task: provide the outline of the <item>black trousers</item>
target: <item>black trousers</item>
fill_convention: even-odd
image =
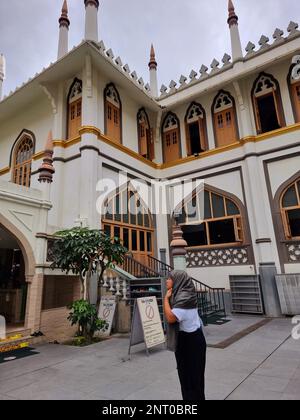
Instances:
[[[206,351],[207,347],[205,338],[202,329],[200,329],[193,333],[179,332],[177,348],[175,353],[179,378],[181,386],[183,401],[205,401],[205,377],[206,355]]]

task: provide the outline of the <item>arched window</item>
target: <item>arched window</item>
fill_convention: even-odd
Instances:
[[[162,130],[163,142],[164,162],[167,163],[175,160],[180,159],[181,155],[180,134],[180,125],[179,120],[175,114],[170,111],[166,116],[163,123]]]
[[[13,156],[13,182],[16,184],[27,187],[30,187],[31,177],[31,171],[32,159],[34,152],[34,142],[32,138],[28,135],[24,134],[16,145],[15,150]]]
[[[105,133],[110,139],[116,143],[121,144],[122,142],[122,136],[121,131],[122,133],[121,106],[121,102],[120,97],[118,92],[113,84],[109,84],[106,88],[104,93],[105,103]]]
[[[116,237],[120,239],[123,245],[133,254],[134,258],[143,263],[148,262],[148,256],[154,256],[154,232],[152,216],[146,206],[142,201],[138,194],[134,191],[132,187],[129,185],[108,199],[105,205],[105,215],[102,221],[103,230],[112,238]]]
[[[204,193],[198,194],[194,194],[192,198],[186,202],[182,209],[179,221],[183,231],[184,237],[188,244],[188,247],[215,247],[225,245],[231,245],[242,244],[244,241],[244,236],[242,216],[238,204],[230,198],[220,194],[205,189]],[[201,208],[201,200],[204,201]]]
[[[70,139],[79,136],[79,129],[82,124],[82,81],[78,79],[75,79],[70,89],[68,97],[68,138]]]
[[[214,127],[216,139],[216,146],[219,147],[225,146],[233,143],[238,140],[237,117],[236,119],[235,103],[233,97],[228,93],[222,90],[217,96],[214,101],[213,106],[213,115]]]
[[[300,239],[300,178],[290,186],[286,189],[282,195],[280,203],[283,222],[284,225],[285,235],[287,239]]]
[[[152,161],[154,158],[154,145],[153,138],[148,116],[144,108],[139,110],[137,116],[138,130],[138,134],[139,152],[141,156]]]
[[[208,149],[207,144],[206,118],[205,112],[202,106],[196,103],[192,103],[189,107],[186,114],[185,121],[186,126],[187,146],[187,152],[188,156],[200,154]]]
[[[269,132],[280,128],[281,127],[285,126],[280,90],[278,82],[273,77],[273,76],[262,73],[255,82],[252,91],[252,97],[258,134]]]
[[[293,76],[293,70],[297,64],[293,64],[290,69],[290,71],[288,77],[288,82],[292,104],[295,120],[296,123],[300,122],[300,80],[296,80]]]

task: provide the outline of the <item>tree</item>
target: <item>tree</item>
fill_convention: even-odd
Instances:
[[[99,320],[98,315],[96,308],[85,300],[80,300],[73,303],[70,307],[71,312],[70,313],[68,319],[71,323],[71,325],[78,325],[78,336],[83,337],[87,343],[92,343],[95,332],[108,328],[108,323],[104,320]]]
[[[89,292],[90,282],[92,275],[99,273],[98,280],[98,296],[97,307],[100,302],[100,296],[99,291],[104,272],[108,269],[123,263],[127,249],[121,245],[119,238],[112,239],[101,230],[92,230],[88,228],[75,228],[65,230],[55,233],[56,239],[54,243],[53,250],[54,259],[51,269],[59,268],[67,274],[71,273],[79,276],[81,283],[81,298],[90,301],[89,296]]]

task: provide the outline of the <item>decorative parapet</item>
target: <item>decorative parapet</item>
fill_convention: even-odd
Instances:
[[[249,249],[246,245],[245,247],[236,247],[213,249],[210,248],[206,249],[189,249],[187,253],[187,268],[192,268],[224,266],[241,265],[250,265],[251,263]]]
[[[287,250],[288,256],[288,262],[291,263],[300,263],[300,241],[298,242],[286,243],[285,245]]]
[[[213,60],[210,66],[210,72],[208,67],[203,65],[198,73],[192,70],[188,80],[185,76],[181,76],[178,87],[176,81],[172,80],[169,86],[169,90],[165,85],[162,85],[160,98],[162,99],[179,91],[183,88],[197,82],[201,82],[202,80],[213,76],[232,67],[231,55],[225,54],[222,60],[223,65],[222,67],[217,59]],[[263,34],[259,39],[257,49],[255,44],[250,41],[245,48],[246,54],[244,57],[244,61],[251,59],[258,55],[264,53],[273,48],[281,45],[292,40],[292,38],[299,37],[300,33],[298,29],[299,25],[291,21],[287,29],[288,34],[284,37],[284,31],[278,28],[274,32],[273,37],[273,42],[270,42],[270,38]]]

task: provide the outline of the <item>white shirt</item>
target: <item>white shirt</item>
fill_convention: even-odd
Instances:
[[[203,323],[199,316],[198,311],[197,309],[183,309],[175,308],[171,310],[179,322],[179,330],[185,332],[189,333],[197,331],[198,329],[203,327]]]

